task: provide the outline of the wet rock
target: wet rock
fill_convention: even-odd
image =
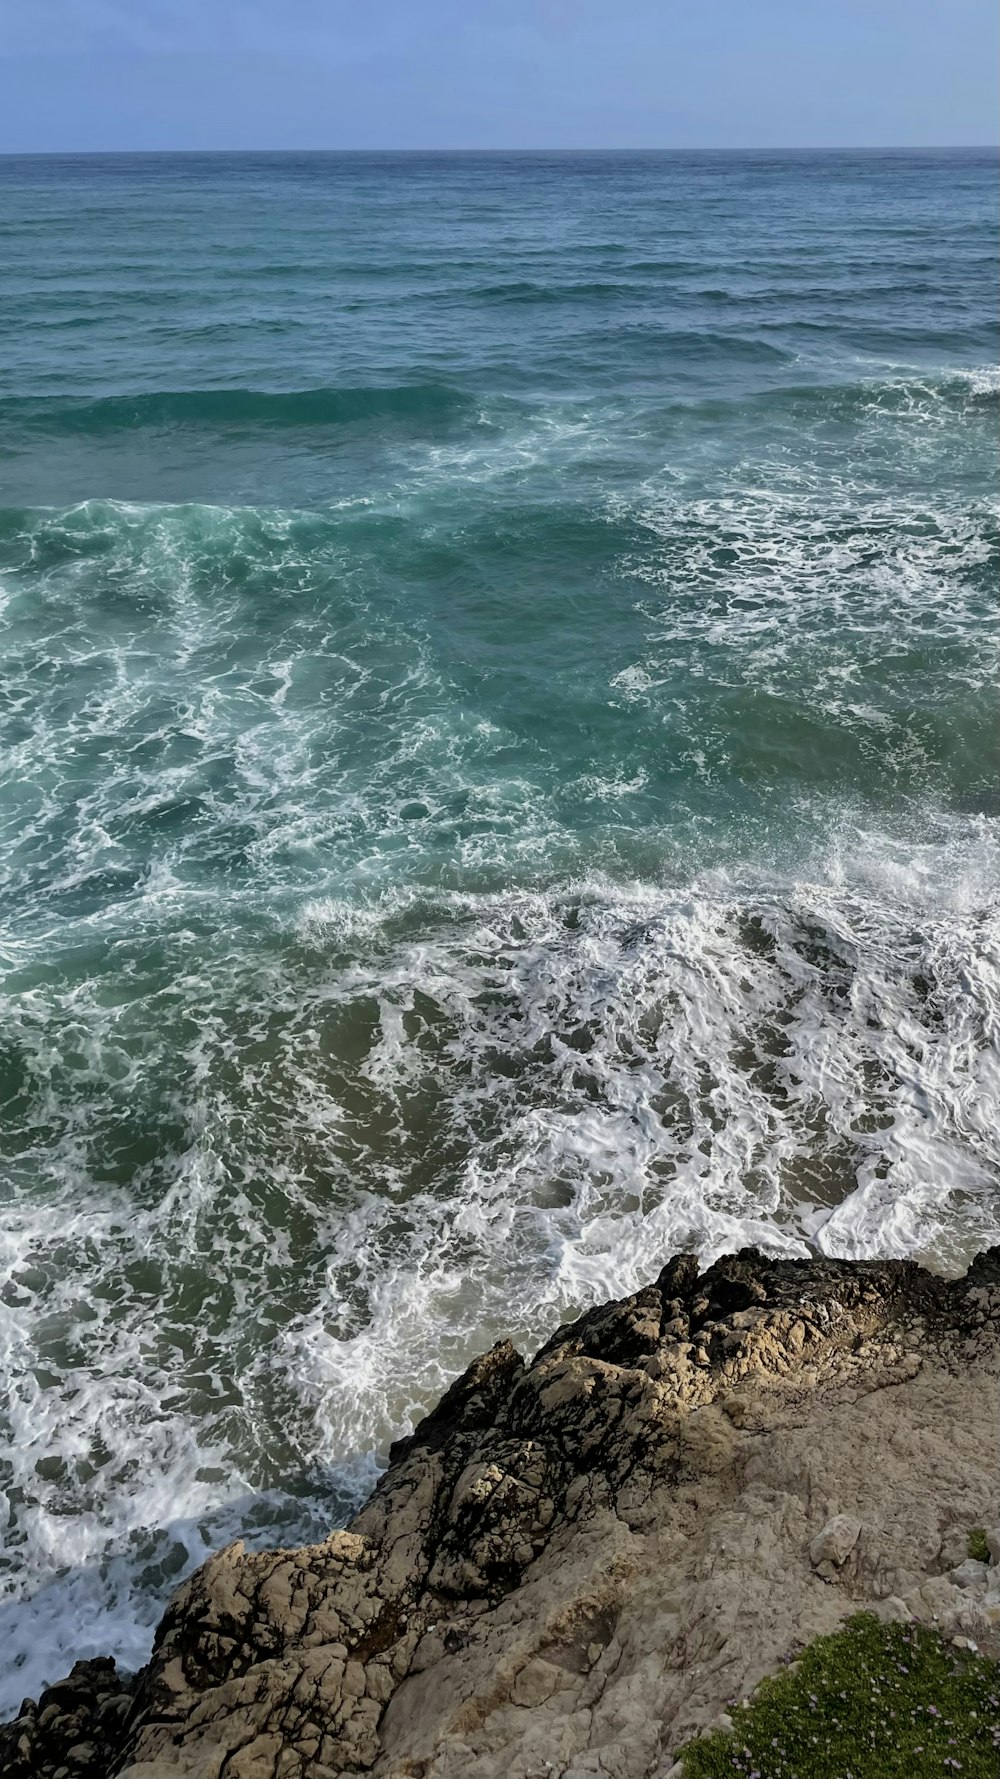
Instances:
[[[118,1673],[115,1663],[105,1657],[76,1662],[69,1676],[44,1691],[37,1702],[26,1700],[14,1721],[0,1728],[0,1774],[5,1779],[54,1779],[62,1772],[70,1779],[107,1779],[121,1744],[123,1723],[131,1704],[131,1683]]]

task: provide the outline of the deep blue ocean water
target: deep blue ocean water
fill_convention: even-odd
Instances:
[[[1000,1063],[996,155],[947,154],[179,156],[0,160],[0,830],[0,1351],[9,1386],[0,1620],[9,1666],[4,1707],[91,1650],[142,1661],[161,1600],[183,1568],[235,1533],[294,1539],[343,1517],[395,1433],[498,1333],[535,1345],[561,1317],[649,1279],[675,1249],[912,1254],[953,1272],[1000,1230]]]

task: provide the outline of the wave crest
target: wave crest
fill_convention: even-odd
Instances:
[[[0,421],[39,430],[98,434],[146,427],[289,428],[341,427],[369,422],[409,425],[437,425],[474,416],[477,405],[461,391],[449,385],[432,383],[271,391],[245,387],[234,388],[169,390],[68,401],[63,397],[10,399],[0,403]]]

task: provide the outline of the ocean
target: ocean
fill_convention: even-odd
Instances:
[[[0,1447],[2,1710],[90,1652],[142,1663],[163,1601],[184,1571],[226,1540],[297,1541],[344,1522],[400,1432],[498,1335],[533,1349],[564,1318],[649,1280],[673,1251],[912,1256],[951,1274],[1000,1234],[1000,757],[996,154],[954,153],[156,156],[0,159],[0,831],[0,1352],[8,1389]]]

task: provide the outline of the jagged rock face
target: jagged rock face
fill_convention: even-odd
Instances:
[[[129,1694],[105,1664],[78,1664],[73,1725],[63,1690],[53,1689],[0,1734],[3,1779],[88,1779],[98,1771],[141,1779],[331,1779],[365,1771],[380,1779],[556,1775],[643,1779],[667,1772],[679,1740],[777,1661],[792,1641],[830,1628],[861,1600],[891,1600],[893,1611],[921,1611],[921,1592],[937,1581],[962,1601],[958,1627],[1000,1637],[1000,1588],[951,1584],[941,1573],[943,1532],[1000,1520],[997,1376],[1000,1359],[1000,1250],[992,1250],[961,1281],[945,1282],[908,1263],[772,1262],[749,1250],[699,1275],[691,1256],[671,1260],[655,1284],[558,1332],[529,1366],[505,1343],[473,1364],[411,1437],[393,1446],[389,1470],[351,1527],[310,1548],[252,1554],[237,1544],[213,1558],[177,1592],[161,1624],[151,1660]],[[810,1559],[810,1547],[838,1515],[862,1528],[832,1561]]]

